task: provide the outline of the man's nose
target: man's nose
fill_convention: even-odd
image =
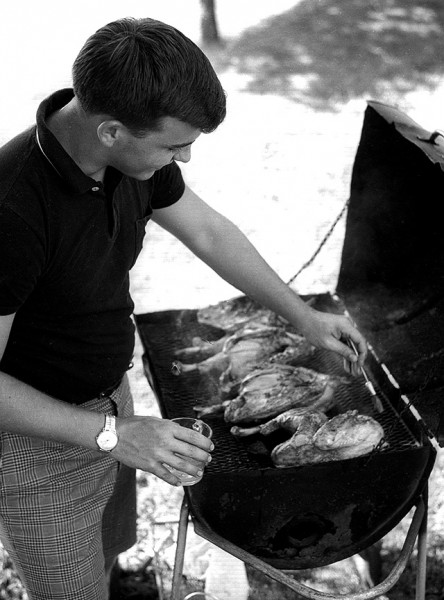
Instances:
[[[187,147],[178,149],[175,154],[174,157],[175,160],[186,163],[190,161],[191,157],[191,149],[188,145]]]

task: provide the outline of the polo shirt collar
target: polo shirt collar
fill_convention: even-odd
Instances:
[[[57,139],[50,130],[47,124],[48,117],[54,112],[69,103],[74,96],[74,92],[70,87],[56,92],[44,100],[40,105],[37,112],[37,118],[36,137],[39,148],[53,168],[73,192],[82,194],[103,187],[101,183],[86,175],[64,149]],[[117,175],[118,172],[113,169]]]

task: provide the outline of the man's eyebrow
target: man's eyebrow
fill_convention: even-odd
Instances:
[[[170,148],[178,149],[186,147],[192,144],[196,140],[193,140],[188,142],[180,144],[171,144],[167,146]]]

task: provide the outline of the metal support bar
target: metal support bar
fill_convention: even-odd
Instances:
[[[398,558],[392,570],[384,581],[369,590],[350,594],[336,595],[315,590],[298,582],[283,572],[271,566],[208,529],[198,521],[194,523],[196,533],[273,579],[285,585],[308,600],[371,600],[384,594],[395,585],[404,571],[413,549],[420,530],[423,532],[421,540],[418,544],[421,550],[420,571],[424,566],[425,542],[424,538],[427,508],[425,498],[421,496],[418,501],[408,532]],[[423,572],[418,578],[422,581],[426,577]],[[417,600],[423,600],[424,596],[419,596]]]
[[[417,538],[418,541],[416,600],[425,600],[427,524],[427,489],[418,500],[415,512],[398,558],[392,570],[383,582],[366,591],[349,594],[337,595],[315,590],[296,581],[281,571],[273,567],[218,535],[202,526],[199,522],[195,522],[196,533],[273,579],[286,586],[309,600],[371,600],[385,594],[397,583],[405,568],[413,550]],[[188,500],[185,494],[181,507],[172,588],[171,600],[180,600],[180,586],[183,569],[189,514]]]
[[[417,549],[417,570],[416,581],[415,600],[425,600],[426,586],[426,573],[427,551],[427,511],[425,511],[418,534]],[[424,504],[427,506],[428,500],[428,486],[425,487],[423,494]]]
[[[189,516],[189,507],[187,498],[185,493],[181,506],[177,541],[173,574],[171,600],[180,600],[180,595],[181,581],[183,570],[184,558]]]

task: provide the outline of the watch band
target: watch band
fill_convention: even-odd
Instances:
[[[104,426],[103,431],[111,431],[116,432],[116,417],[112,415],[105,415],[105,422]]]

